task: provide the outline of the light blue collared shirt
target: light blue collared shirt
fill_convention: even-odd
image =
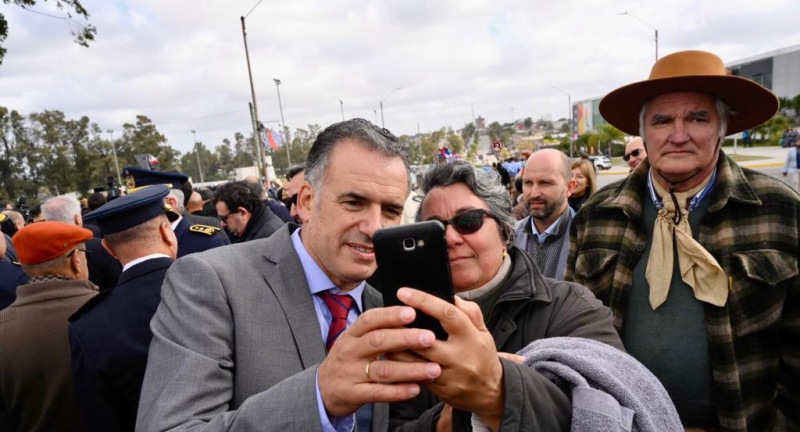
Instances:
[[[361,282],[356,288],[344,293],[334,284],[308,252],[302,242],[300,235],[301,227],[291,234],[292,244],[300,260],[313,300],[321,332],[322,345],[325,344],[332,319],[332,315],[324,300],[316,294],[326,291],[336,294],[348,294],[354,299],[356,307],[349,311],[347,321],[348,327],[355,322],[363,309],[362,302],[362,295],[366,282]],[[319,383],[317,374],[316,394],[319,416],[321,420],[323,432],[339,432],[352,431],[355,423],[355,414],[347,417],[337,418],[329,418],[325,409],[319,390]]]
[[[530,218],[530,222],[532,233],[536,235],[538,240],[539,244],[543,244],[547,238],[551,235],[558,234],[558,229],[560,225],[561,220],[565,217],[568,211],[573,211],[571,208],[567,207],[566,211],[555,221],[542,233],[539,233],[537,228],[535,224],[535,219],[532,217]]]

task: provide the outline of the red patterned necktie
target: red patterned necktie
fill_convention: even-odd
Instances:
[[[319,294],[323,299],[331,312],[332,318],[326,342],[326,350],[329,351],[334,343],[347,326],[347,318],[349,311],[353,306],[354,300],[351,296],[347,295],[331,294],[328,290]]]

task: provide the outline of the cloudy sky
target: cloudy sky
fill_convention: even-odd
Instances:
[[[346,118],[361,117],[381,123],[380,100],[386,127],[400,135],[446,127],[461,128],[475,115],[502,122],[525,117],[557,119],[568,115],[567,92],[573,101],[600,96],[617,87],[646,77],[654,60],[654,27],[659,29],[659,55],[686,49],[709,49],[729,62],[800,43],[800,3],[796,0],[676,0],[567,0],[546,2],[529,0],[283,0],[82,0],[99,34],[89,49],[72,44],[68,22],[6,5],[0,6],[9,21],[8,52],[0,69],[0,104],[25,114],[50,109],[63,110],[70,119],[86,115],[103,129],[119,131],[139,113],[150,117],[172,146],[185,153],[192,148],[192,129],[206,146],[213,147],[236,132],[248,133],[251,129],[247,102],[251,101],[240,17],[247,14],[246,23],[259,117],[268,126],[277,127],[281,120],[274,78],[280,79],[284,118],[291,130],[314,123],[324,126],[342,119],[340,99]],[[64,16],[51,3],[39,3],[35,11]],[[626,10],[636,16],[618,15]]]

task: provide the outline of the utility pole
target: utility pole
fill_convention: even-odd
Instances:
[[[276,85],[277,92],[282,125],[283,127],[284,145],[286,149],[287,157],[287,166],[291,165],[290,153],[289,144],[289,132],[285,122],[282,107],[281,97],[280,92],[280,88],[281,80],[272,78]]]
[[[116,152],[115,143],[113,139],[113,132],[115,132],[111,129],[108,129],[107,132],[109,135],[109,140],[112,146],[112,150],[116,172],[117,173],[118,185],[122,185],[120,172],[118,164],[117,154]]]
[[[195,146],[196,157],[197,159],[198,169],[200,177],[200,182],[204,184],[204,179],[201,164],[199,152],[199,144],[196,138],[196,131],[194,130],[190,130],[193,135],[195,143],[194,148]]]
[[[343,102],[344,101],[340,100],[340,105],[341,111],[342,121],[345,121],[345,118],[343,108]]]
[[[252,108],[251,112],[253,131],[253,135],[256,145],[257,155],[257,167],[262,178],[266,179],[266,171],[263,165],[264,155],[264,148],[261,144],[257,129],[258,115],[255,91],[248,48],[245,21],[245,16],[241,16],[241,24],[245,50],[248,70],[252,102]]]

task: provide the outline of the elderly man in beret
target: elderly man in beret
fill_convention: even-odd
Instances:
[[[134,429],[139,396],[148,356],[148,351],[152,335],[149,324],[160,302],[161,286],[167,271],[178,255],[179,243],[169,221],[164,200],[169,191],[166,185],[155,185],[141,189],[107,203],[84,217],[88,221],[97,221],[102,234],[104,247],[122,263],[123,267],[118,283],[113,289],[104,291],[70,317],[69,333],[74,381],[83,431],[130,431]]]
[[[800,416],[800,283],[798,276],[798,194],[773,177],[738,166],[720,148],[725,136],[757,126],[771,118],[779,107],[776,95],[749,79],[727,75],[722,59],[705,51],[683,51],[661,58],[654,66],[648,80],[624,86],[608,94],[600,103],[600,112],[607,121],[628,134],[642,136],[648,157],[627,178],[603,188],[584,205],[572,225],[567,278],[587,286],[615,313],[615,324],[629,353],[649,368],[662,382],[672,398],[687,430],[760,431],[796,430]]]
[[[92,232],[72,224],[48,221],[30,225],[19,230],[12,239],[23,269],[30,277],[29,283],[18,287],[16,300],[6,309],[0,311],[0,412],[6,412],[14,431],[79,431],[77,406],[73,390],[70,366],[70,352],[67,334],[67,318],[97,293],[97,287],[88,280],[85,241],[92,238]]]

